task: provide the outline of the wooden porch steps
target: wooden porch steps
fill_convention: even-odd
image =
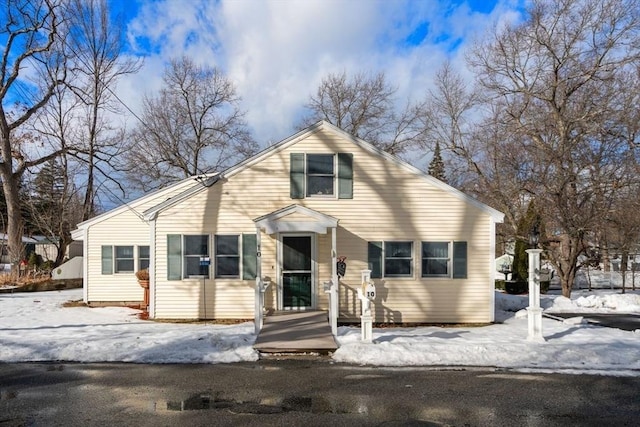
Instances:
[[[263,327],[258,336],[254,345],[255,349],[262,353],[316,353],[325,354],[335,351],[338,346],[331,332],[327,312],[323,311],[303,311],[283,314],[279,313],[265,317]]]

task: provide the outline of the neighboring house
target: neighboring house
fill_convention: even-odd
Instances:
[[[56,245],[44,236],[35,235],[31,237],[23,236],[22,241],[25,246],[25,259],[28,260],[30,254],[34,252],[42,257],[43,261],[52,261],[56,259],[57,253],[57,249]],[[4,233],[0,233],[0,266],[0,270],[9,270],[11,263],[9,257],[7,243],[7,235]],[[77,256],[82,256],[82,242],[73,242],[68,246],[66,258],[70,259]]]
[[[11,268],[11,261],[9,256],[8,247],[8,239],[6,233],[0,233],[0,271],[9,271]],[[31,237],[23,236],[22,238],[22,242],[25,246],[25,253],[28,254],[34,251],[37,240]]]
[[[36,254],[40,255],[44,261],[55,261],[58,253],[58,248],[55,242],[44,236],[32,236],[37,241],[34,246]],[[75,257],[82,256],[82,242],[74,241],[67,246],[65,256],[66,259],[71,259]]]
[[[84,240],[84,300],[89,303],[119,303],[143,300],[143,292],[133,272],[149,265],[151,281],[149,315],[153,318],[182,319],[259,319],[264,311],[329,309],[329,298],[324,285],[337,284],[337,305],[329,313],[343,322],[357,322],[361,313],[357,292],[361,285],[361,270],[370,269],[377,296],[372,304],[373,322],[407,323],[430,322],[463,323],[490,322],[494,320],[495,223],[502,221],[504,215],[438,180],[326,122],[322,121],[284,140],[220,174],[199,179],[186,180],[83,223],[73,233],[75,239]],[[343,278],[338,276],[337,257],[345,255],[347,267]],[[260,291],[268,284],[261,307]]]

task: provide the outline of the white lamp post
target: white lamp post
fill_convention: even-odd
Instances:
[[[529,294],[529,307],[527,307],[528,329],[528,333],[527,340],[535,342],[545,342],[542,332],[542,310],[540,306],[540,255],[542,250],[537,248],[539,237],[537,226],[534,227],[529,237],[530,244],[534,249],[525,250],[528,254],[528,270],[529,274],[528,278]]]

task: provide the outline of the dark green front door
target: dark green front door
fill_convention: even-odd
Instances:
[[[312,308],[312,275],[311,236],[282,236],[282,292],[283,309],[287,310],[296,310]]]

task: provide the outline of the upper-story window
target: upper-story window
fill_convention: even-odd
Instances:
[[[306,160],[306,197],[313,196],[334,195],[335,180],[334,155],[318,154],[308,154]]]
[[[320,154],[291,153],[290,164],[290,195],[292,199],[301,199],[307,197],[318,197],[348,199],[353,198],[353,157],[352,153]]]

